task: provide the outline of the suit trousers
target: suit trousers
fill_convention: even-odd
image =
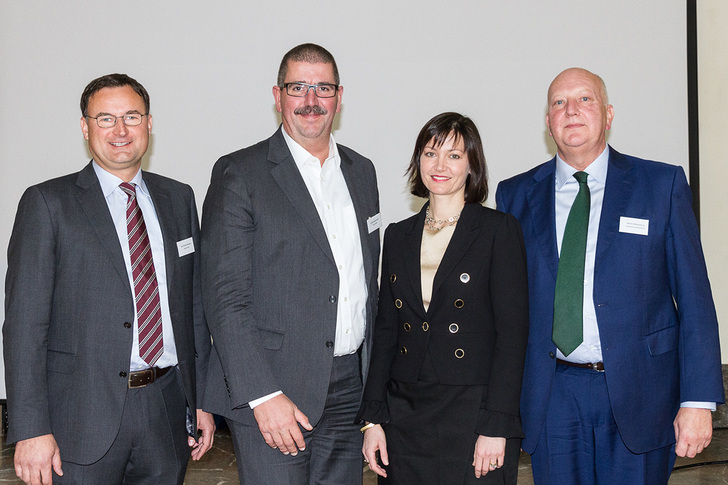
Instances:
[[[329,386],[323,414],[318,423],[310,423],[315,427],[311,433],[301,428],[307,448],[295,456],[284,455],[277,449],[270,448],[264,440],[257,425],[249,426],[227,419],[232,435],[238,467],[240,484],[253,485],[263,484],[274,485],[361,485],[363,468],[362,435],[355,421],[361,398],[362,384],[359,353],[334,358]]]
[[[623,443],[612,414],[604,372],[557,364],[544,427],[531,460],[535,485],[563,484],[584,485],[644,484],[649,485],[667,484],[675,460],[674,445],[639,454],[632,453]]]
[[[144,387],[128,389],[119,432],[109,451],[98,461],[90,465],[81,465],[62,461],[63,477],[53,476],[53,484],[94,485],[102,484],[167,485],[182,485],[190,455],[190,449],[187,443],[186,418],[186,402],[179,370],[175,369],[158,380]],[[59,452],[63,461],[63,449]]]

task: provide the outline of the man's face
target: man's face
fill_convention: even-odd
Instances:
[[[605,106],[600,82],[598,78],[587,71],[580,69],[569,69],[558,75],[549,88],[548,97],[548,110],[546,121],[549,131],[558,147],[560,154],[582,154],[596,157],[606,145],[606,130],[610,129],[613,116],[613,109],[611,105]]]
[[[100,128],[95,119],[81,117],[81,126],[84,137],[88,142],[89,149],[94,159],[101,167],[123,179],[122,173],[128,173],[135,174],[141,165],[141,160],[147,149],[152,126],[152,119],[150,115],[143,117],[140,126],[127,126],[122,119],[124,115],[133,113],[146,114],[144,100],[129,86],[104,88],[91,95],[88,105],[88,115],[95,118],[104,114],[117,116],[117,124],[109,128]]]
[[[314,144],[328,142],[335,115],[340,110],[343,88],[339,87],[337,94],[331,98],[318,98],[312,88],[304,97],[294,97],[286,94],[285,89],[274,85],[273,90],[277,111],[281,113],[283,126],[287,133],[298,143],[305,148]],[[334,84],[335,80],[332,64],[323,63],[289,62],[285,79],[285,83],[300,82],[311,84],[327,83]]]

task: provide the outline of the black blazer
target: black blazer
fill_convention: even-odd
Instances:
[[[474,423],[475,431],[483,436],[520,437],[519,400],[528,329],[528,298],[526,257],[520,225],[514,217],[476,204],[466,204],[434,279],[431,302],[426,312],[422,303],[420,253],[426,206],[413,217],[389,226],[385,233],[381,285],[370,368],[359,418],[376,423],[387,421],[386,392],[388,381],[416,382],[425,355],[428,349],[440,384],[485,386],[478,423]]]

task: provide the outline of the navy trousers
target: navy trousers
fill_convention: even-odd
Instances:
[[[623,443],[613,417],[608,397],[605,376],[603,372],[557,364],[545,424],[536,448],[531,457],[534,481],[535,485],[565,484],[576,485],[598,485],[639,484],[654,485],[667,484],[675,460],[674,445],[639,454],[632,453]]]

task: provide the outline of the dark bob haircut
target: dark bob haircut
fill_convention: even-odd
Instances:
[[[409,177],[410,188],[411,194],[421,197],[428,198],[429,192],[420,175],[420,159],[425,148],[432,141],[433,146],[440,147],[453,134],[456,143],[462,140],[469,164],[470,170],[465,186],[465,203],[483,203],[488,197],[488,186],[487,167],[481,139],[477,128],[470,118],[454,112],[446,112],[438,115],[429,120],[419,132],[412,157],[406,173]]]
[[[114,73],[106,75],[93,80],[85,88],[81,97],[80,104],[81,112],[84,117],[89,116],[87,111],[90,98],[97,92],[104,88],[113,88],[129,86],[142,98],[145,106],[146,114],[150,113],[150,98],[145,88],[136,80],[125,74]]]

